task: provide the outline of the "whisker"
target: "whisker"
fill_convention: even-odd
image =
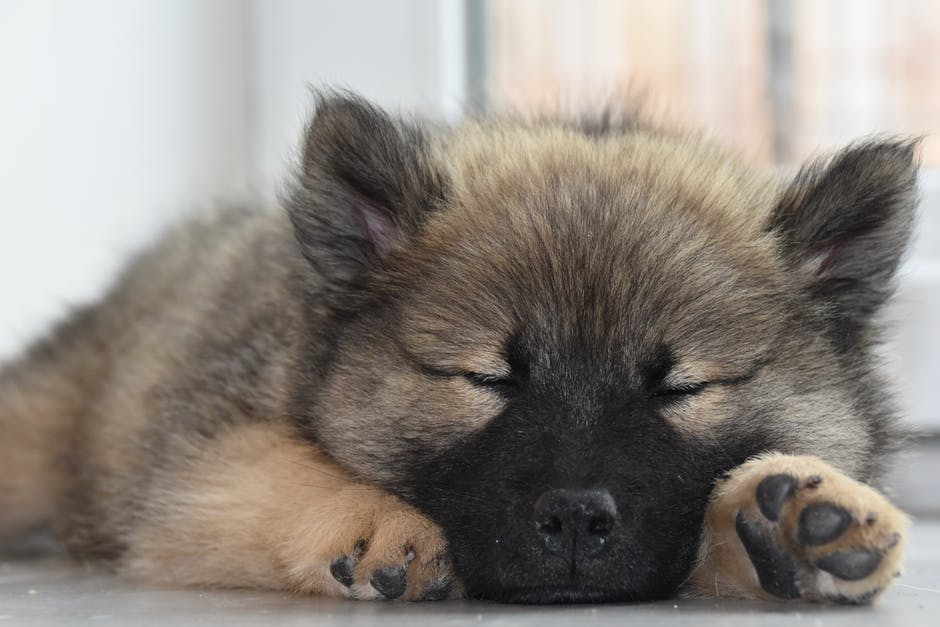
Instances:
[[[907,588],[919,591],[927,592],[935,594],[940,594],[940,590],[915,586],[909,584],[899,583],[898,586]]]

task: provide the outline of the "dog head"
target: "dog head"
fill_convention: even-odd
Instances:
[[[439,524],[449,540],[457,573],[472,596],[530,602],[655,598],[671,594],[692,566],[706,502],[716,478],[749,457],[768,450],[817,454],[858,477],[877,471],[874,451],[889,438],[891,413],[870,366],[875,314],[885,300],[912,226],[916,170],[912,143],[891,140],[863,142],[804,168],[790,183],[779,183],[698,137],[634,123],[604,126],[566,121],[479,121],[439,130],[394,117],[351,95],[323,95],[305,136],[299,175],[287,203],[300,247],[311,266],[310,307],[329,312],[299,365],[318,381],[298,392],[297,410],[314,439],[354,473],[403,497]]]

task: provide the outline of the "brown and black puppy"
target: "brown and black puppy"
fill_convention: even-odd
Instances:
[[[282,212],[229,211],[179,228],[139,257],[104,301],[78,313],[0,374],[0,532],[6,537],[51,524],[75,554],[147,581],[172,585],[255,586],[354,598],[438,598],[458,595],[521,602],[636,600],[688,593],[863,603],[875,599],[899,569],[905,517],[872,488],[896,442],[893,406],[874,364],[878,310],[885,302],[912,227],[917,161],[911,141],[870,140],[809,165],[787,183],[752,168],[696,135],[663,130],[631,118],[479,120],[444,129],[393,117],[352,95],[326,94],[306,131],[298,171]]]

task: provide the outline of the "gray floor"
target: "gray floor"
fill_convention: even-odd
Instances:
[[[651,604],[530,608],[480,603],[458,602],[416,604],[339,602],[292,598],[280,594],[237,591],[180,591],[143,589],[109,576],[89,573],[58,559],[35,562],[8,562],[0,564],[0,623],[20,625],[78,625],[91,624],[166,625],[181,624],[261,625],[410,625],[487,625],[516,626],[657,624],[741,626],[798,624],[816,627],[847,625],[862,627],[869,625],[940,625],[940,522],[916,524],[909,541],[906,574],[876,608],[819,607],[802,604],[770,604],[720,600],[681,600]]]

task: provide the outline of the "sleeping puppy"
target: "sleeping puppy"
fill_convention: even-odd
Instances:
[[[703,138],[609,110],[594,117],[490,118],[444,127],[390,115],[353,94],[323,91],[302,141],[301,156],[282,210],[230,210],[180,226],[135,260],[105,298],[68,319],[0,374],[0,535],[51,525],[74,555],[154,584],[271,588],[354,599],[434,599],[458,596],[531,603],[657,599],[678,593],[860,604],[875,600],[899,570],[906,517],[873,488],[897,442],[893,404],[872,356],[880,335],[875,316],[886,301],[913,225],[917,163],[913,141],[869,139],[808,165],[788,182],[756,169]]]

